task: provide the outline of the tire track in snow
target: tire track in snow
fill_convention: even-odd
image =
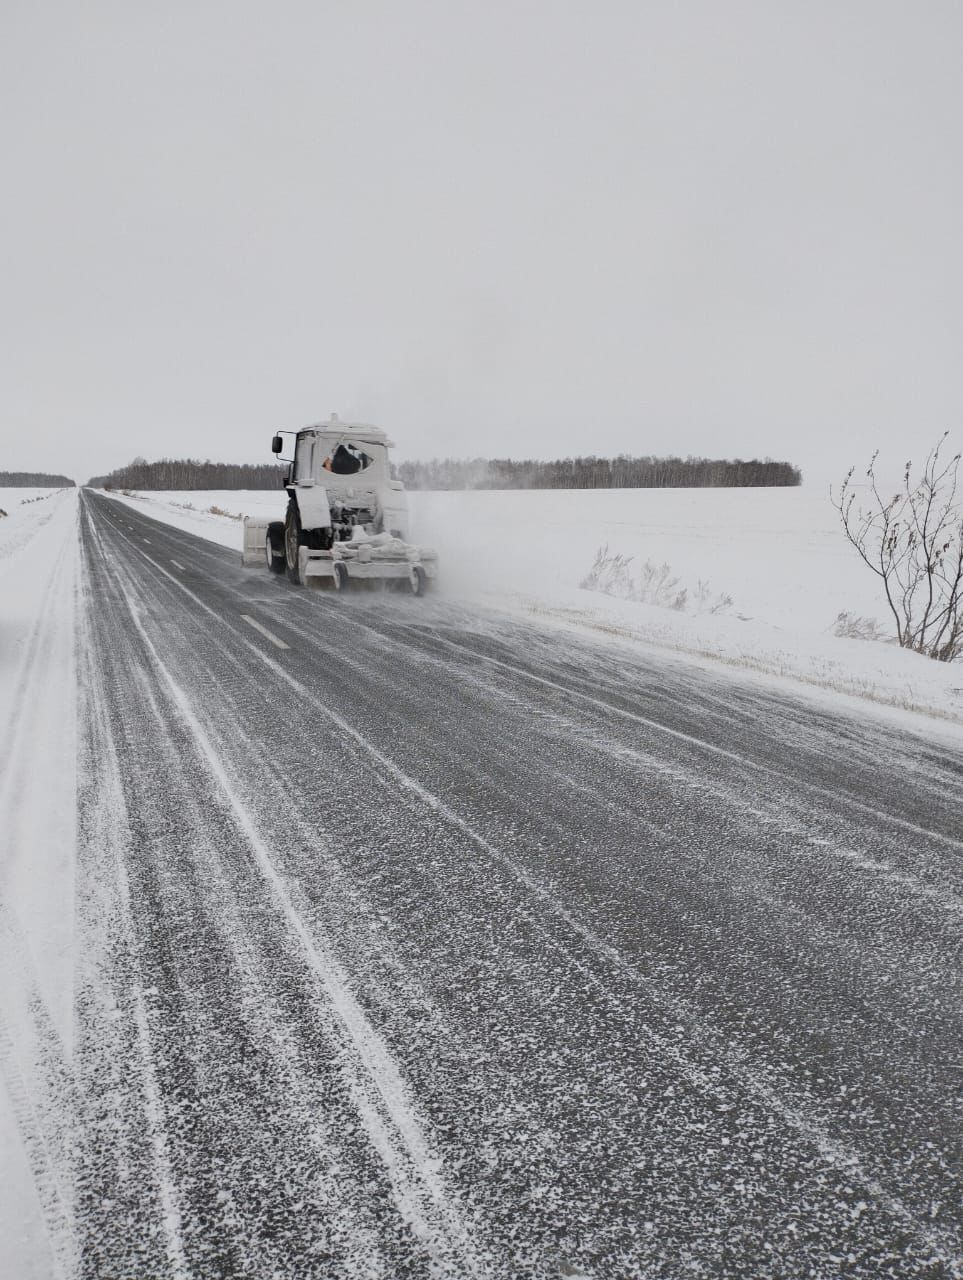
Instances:
[[[391,1265],[374,1230],[359,1219],[349,1193],[341,1191],[341,1184],[350,1185],[350,1171],[338,1157],[337,1118],[326,1116],[331,1100],[317,1076],[317,1069],[271,982],[270,961],[260,954],[253,936],[249,909],[236,899],[234,886],[216,850],[203,839],[205,816],[201,811],[188,815],[195,845],[192,850],[204,888],[217,907],[215,925],[220,941],[233,959],[239,989],[237,1016],[246,1021],[251,1010],[256,1010],[251,1036],[270,1058],[275,1076],[282,1084],[285,1113],[291,1113],[291,1127],[307,1129],[302,1140],[314,1150],[315,1163],[331,1169],[322,1196],[315,1189],[315,1199],[323,1199],[324,1225],[342,1253],[347,1275],[379,1280],[391,1278]],[[158,701],[164,692],[162,684],[153,685],[142,672],[142,692],[160,733],[160,754],[177,753],[170,731],[173,714],[168,700]],[[229,1208],[224,1217],[225,1225],[240,1239],[244,1233],[243,1218],[223,1177],[218,1195]],[[285,1255],[281,1240],[265,1251],[258,1258],[260,1269],[284,1271]],[[309,1015],[313,1024],[333,1042],[339,1041],[338,1030],[327,1025],[337,1017],[314,1007]],[[185,874],[179,891],[185,898],[200,898],[199,885]],[[187,914],[189,909],[170,888],[169,911]],[[170,877],[177,881],[179,869],[171,869]],[[158,833],[158,844],[165,842],[166,833]]]
[[[30,998],[31,1013],[42,1039],[33,1060],[24,1060],[25,1038],[22,1026],[10,1022],[0,1002],[0,1077],[17,1123],[44,1218],[58,1280],[72,1280],[76,1269],[75,1223],[72,1151],[76,1106],[70,1073],[62,1059],[47,1060],[48,1046],[57,1044],[56,1030],[49,1024],[39,995],[34,991]],[[4,983],[9,982],[15,967],[2,968]],[[0,954],[7,963],[6,947],[0,945]]]
[[[758,821],[759,825],[777,828],[780,834],[796,836],[805,843],[813,859],[835,858],[849,867],[890,885],[894,891],[909,893],[954,918],[963,919],[963,895],[945,887],[937,887],[886,860],[871,857],[833,839],[822,838],[812,821],[788,818],[787,809],[802,810],[802,804],[787,790],[744,799],[733,789],[716,785],[702,772],[667,761],[655,752],[628,746],[607,734],[601,727],[588,725],[565,712],[547,713],[535,703],[524,703],[529,714],[562,730],[573,740],[581,740],[618,762],[630,762],[644,772],[670,777],[683,786]],[[492,695],[515,707],[523,706],[523,697],[470,673],[471,683],[489,690]],[[367,673],[363,661],[343,652],[338,660],[357,671],[360,679]],[[963,841],[918,827],[915,834],[963,847]],[[294,634],[306,640],[311,638],[311,632],[304,626],[286,619],[286,624]],[[448,664],[433,654],[426,660],[450,672]],[[804,850],[797,849],[794,856],[804,857]],[[738,756],[739,763],[750,763],[743,756]],[[418,651],[418,658],[425,659],[424,651]]]
[[[86,817],[85,844],[108,879],[107,893],[113,902],[97,904],[102,912],[112,906],[118,911],[127,952],[136,961],[138,946],[124,856],[129,844],[129,822],[116,746],[106,711],[107,704],[90,623],[91,599],[84,598],[80,621],[80,651],[82,719],[91,737],[81,783],[80,806]],[[153,1166],[153,1183],[157,1201],[156,1221],[162,1233],[170,1280],[186,1280],[191,1275],[184,1248],[180,1208],[169,1156],[164,1109],[153,1065],[151,1039],[142,979],[138,975],[126,995],[133,1014],[140,1094]],[[85,979],[101,1003],[109,1000],[96,969],[99,956],[89,954],[85,961]],[[105,1032],[115,1020],[117,1009],[109,1006],[98,1011]],[[99,920],[89,921],[88,945],[97,933]]]
[[[390,631],[373,621],[351,617],[349,625],[368,632],[389,647],[401,639],[408,645],[412,660],[424,664],[433,662],[446,669],[448,663],[432,652],[431,645],[507,673],[594,707],[606,717],[614,716],[660,733],[696,749],[704,749],[710,754],[754,772],[776,776],[784,783],[816,793],[825,801],[848,804],[865,817],[895,825],[903,833],[935,840],[955,850],[963,848],[963,838],[934,830],[906,820],[891,812],[859,801],[850,792],[830,790],[781,767],[731,748],[721,746],[698,734],[678,729],[623,705],[626,691],[600,681],[599,674],[569,663],[566,672],[582,684],[600,684],[599,692],[593,693],[567,685],[532,670],[518,661],[512,662],[483,651],[464,640],[454,640],[429,624],[403,621],[394,624]],[[537,657],[546,666],[558,664],[557,648],[548,642],[555,638],[549,635]],[[480,632],[477,625],[469,628],[474,637],[490,634],[504,647],[503,628],[495,624]],[[297,597],[288,603],[290,610],[302,611],[306,603]],[[585,647],[584,640],[578,648],[581,655]],[[526,644],[532,638],[526,629]]]
[[[238,827],[242,830],[258,867],[304,959],[343,1024],[363,1071],[353,1083],[352,1093],[365,1129],[387,1172],[399,1211],[415,1237],[436,1256],[436,1262],[446,1276],[484,1276],[487,1271],[454,1195],[441,1174],[441,1161],[434,1151],[397,1064],[352,993],[344,970],[312,934],[299,914],[266,846],[190,705],[190,700],[164,663],[148,633],[131,590],[105,558],[105,563],[126,603],[141,642],[165,684],[211,776],[225,796]],[[168,578],[167,571],[151,561]]]
[[[904,832],[936,841],[963,852],[963,839],[930,829],[870,806],[843,792],[832,793],[805,778],[791,777],[782,770],[733,750],[722,747],[696,735],[684,732],[607,700],[564,685],[519,666],[483,653],[445,637],[433,635],[434,642],[469,656],[474,660],[502,669],[511,674],[592,706],[607,716],[614,715],[698,749],[747,769],[775,776],[783,782],[819,795],[823,801],[845,804],[867,817],[894,825]]]

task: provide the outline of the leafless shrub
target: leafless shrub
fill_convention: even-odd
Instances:
[[[713,599],[710,586],[707,581],[699,579],[695,593],[696,613],[702,613],[719,614],[727,612],[733,605],[733,599],[728,593],[720,593]]]
[[[631,572],[633,558],[610,553],[607,545],[599,549],[589,573],[579,582],[581,587],[617,597],[682,612],[709,613],[717,614],[726,612],[733,605],[732,597],[721,593],[713,597],[709,584],[701,580],[693,597],[666,561],[660,564],[647,560],[641,565],[636,579]]]
[[[833,634],[838,637],[868,640],[884,640],[888,637],[886,632],[875,619],[854,614],[847,611],[841,611],[837,616],[833,625]]]
[[[646,561],[641,568],[638,599],[661,607],[676,607],[679,591],[679,577],[673,576],[669,564],[665,562],[658,566],[650,561]]]
[[[215,515],[237,520],[243,519],[243,515],[231,513],[223,509],[216,505],[212,505],[209,509],[209,513]]]
[[[607,545],[598,550],[592,568],[579,584],[582,588],[620,597],[629,597],[632,589],[629,567],[632,562],[632,557],[626,557],[617,554],[611,555]]]
[[[867,496],[859,502],[852,481],[854,467],[849,471],[833,504],[839,510],[846,536],[872,572],[879,577],[894,622],[898,644],[941,661],[952,661],[963,651],[963,510],[957,497],[960,453],[947,460],[940,456],[947,432],[927,456],[919,480],[912,477],[912,462],[906,462],[901,490],[887,500],[880,493],[874,468],[879,453],[874,453],[867,470]]]

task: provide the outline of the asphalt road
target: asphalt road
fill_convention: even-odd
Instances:
[[[309,592],[114,501],[85,493],[80,514],[84,563],[79,908],[84,940],[76,1019],[84,1118],[76,1221],[85,1277],[690,1277],[963,1276],[961,957],[963,913],[963,756],[670,658],[603,647],[435,597]]]

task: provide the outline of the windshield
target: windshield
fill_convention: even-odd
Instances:
[[[323,469],[339,475],[351,475],[359,473],[367,469],[372,464],[373,458],[357,445],[340,441],[324,455],[322,465]]]

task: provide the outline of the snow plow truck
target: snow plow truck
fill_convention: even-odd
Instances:
[[[276,456],[286,451],[283,436],[294,436],[293,457],[279,459],[289,464],[285,485],[289,501],[284,521],[245,517],[243,564],[266,564],[273,573],[286,573],[293,582],[329,587],[343,592],[354,581],[405,585],[416,595],[423,595],[437,575],[437,554],[408,542],[408,508],[404,485],[390,474],[389,450],[392,446],[385,433],[374,426],[342,422],[334,415],[325,423],[275,435],[271,447]]]

